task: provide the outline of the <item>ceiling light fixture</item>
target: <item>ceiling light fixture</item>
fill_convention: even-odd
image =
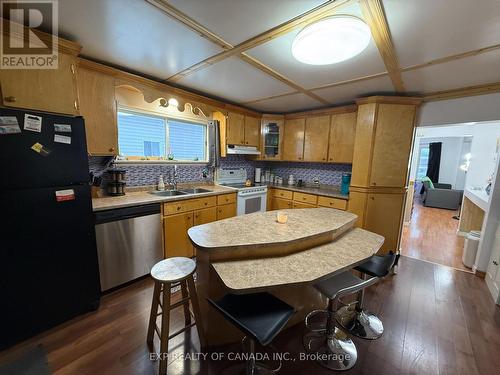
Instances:
[[[294,58],[303,63],[313,65],[323,65],[332,64],[347,60],[361,53],[369,44],[371,37],[370,29],[366,23],[359,18],[347,15],[340,15],[323,19],[307,26],[298,33],[295,38],[292,45],[292,54]]]

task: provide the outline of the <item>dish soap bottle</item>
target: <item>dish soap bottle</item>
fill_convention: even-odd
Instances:
[[[165,190],[165,186],[163,178],[163,175],[160,175],[157,187],[158,192],[159,191],[163,191]]]

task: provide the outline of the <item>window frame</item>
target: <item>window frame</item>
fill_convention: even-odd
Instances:
[[[209,147],[209,140],[208,123],[209,119],[205,120],[201,119],[195,119],[189,116],[184,117],[179,115],[177,116],[134,108],[121,105],[117,106],[116,116],[117,136],[119,138],[118,121],[118,112],[124,112],[136,115],[142,115],[160,118],[165,122],[165,148],[167,156],[170,145],[170,138],[169,140],[170,131],[168,121],[170,120],[193,124],[198,124],[204,126],[205,130],[205,160],[200,160],[198,161],[192,160],[131,160],[123,159],[118,155],[114,163],[125,165],[128,164],[138,165],[142,164],[147,165],[184,164],[207,165],[210,163]],[[118,153],[120,152],[119,143],[118,144]],[[127,156],[123,156],[125,159]]]

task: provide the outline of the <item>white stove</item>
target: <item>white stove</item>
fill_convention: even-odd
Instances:
[[[217,184],[237,190],[237,214],[241,215],[254,212],[266,211],[267,186],[255,186],[257,185],[246,186],[247,172],[245,168],[218,168],[215,173],[215,181]]]

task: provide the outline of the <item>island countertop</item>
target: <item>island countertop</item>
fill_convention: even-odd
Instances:
[[[235,293],[248,293],[279,286],[314,282],[334,275],[359,264],[375,254],[383,244],[384,238],[380,235],[355,227],[332,242],[286,256],[255,259],[250,259],[220,262],[214,262],[212,265],[228,289]]]
[[[220,250],[237,250],[255,248],[255,254],[260,256],[283,255],[301,249],[303,241],[314,240],[311,246],[331,241],[339,235],[352,228],[358,217],[351,213],[335,209],[325,208],[308,208],[306,209],[290,209],[280,210],[288,215],[288,222],[283,224],[277,223],[277,211],[258,212],[231,218],[193,227],[188,230],[188,234],[194,246],[199,250],[215,251]],[[316,237],[320,242],[315,242]],[[272,251],[276,249],[278,253]]]

